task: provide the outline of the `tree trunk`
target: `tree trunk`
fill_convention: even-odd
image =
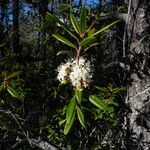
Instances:
[[[0,1],[0,56],[3,57],[4,57],[4,48],[3,44],[5,43],[4,40],[5,36],[4,38],[5,23],[6,11],[6,3],[7,5],[6,1],[4,4],[3,0],[1,3]]]
[[[130,66],[130,83],[128,91],[129,100],[128,103],[129,104],[132,111],[132,112],[129,116],[130,131],[132,131],[132,136],[133,142],[136,142],[131,146],[135,146],[130,148],[133,149],[140,149],[149,150],[150,148],[150,131],[149,133],[150,125],[150,33],[150,1],[148,0],[129,0],[125,2],[129,5],[128,12],[128,17],[126,27],[126,49],[126,58],[129,58]]]
[[[47,70],[46,66],[47,58],[47,47],[45,43],[44,42],[46,39],[47,38],[46,33],[46,29],[42,28],[44,29],[39,33],[40,35],[39,34],[40,45],[41,43],[40,48],[41,53],[42,51],[41,55],[43,59],[42,67],[43,69],[40,74],[41,74],[40,79],[41,85],[42,85],[40,89],[39,88],[41,99],[42,97],[42,106],[44,107],[42,107],[45,113],[46,113],[47,109],[47,104],[46,104],[48,100],[47,97],[48,97],[47,94],[46,84],[47,76],[46,78]],[[48,0],[41,0],[39,4],[39,18],[41,26],[43,26],[45,23],[45,19],[46,13],[48,10]]]
[[[19,49],[19,0],[14,0],[13,3],[13,27],[14,31],[13,42],[13,52],[17,54],[19,54],[20,50]]]

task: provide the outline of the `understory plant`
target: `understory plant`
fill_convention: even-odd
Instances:
[[[106,30],[115,25],[119,20],[113,22],[103,27],[97,31],[94,27],[96,21],[93,21],[90,26],[87,23],[87,10],[84,6],[80,11],[80,16],[76,18],[73,12],[70,13],[70,22],[67,24],[63,23],[57,16],[48,13],[47,16],[57,23],[58,26],[66,31],[73,41],[66,38],[66,36],[58,34],[53,34],[52,36],[61,42],[69,46],[71,51],[59,51],[58,54],[67,54],[72,57],[64,63],[60,64],[57,69],[57,78],[61,84],[67,84],[65,85],[71,84],[73,92],[72,96],[70,99],[69,103],[66,108],[66,116],[64,120],[61,120],[61,125],[64,125],[64,134],[67,135],[72,128],[75,121],[78,120],[83,128],[87,128],[88,127],[86,119],[86,113],[88,110],[91,114],[95,115],[95,119],[102,118],[108,120],[112,120],[117,119],[114,107],[118,107],[117,98],[121,91],[126,90],[123,87],[119,88],[114,88],[111,84],[107,87],[101,87],[94,85],[94,87],[100,91],[96,93],[91,92],[87,93],[87,87],[90,92],[90,84],[92,81],[92,77],[94,73],[94,67],[91,61],[85,58],[85,55],[88,49],[93,47],[97,44],[96,42],[96,36]],[[88,108],[89,104],[93,104],[92,107]],[[86,93],[83,92],[86,91]]]
[[[5,71],[3,71],[1,75],[3,78],[2,84],[1,82],[0,85],[0,91],[5,90],[7,90],[9,94],[13,97],[17,99],[22,99],[23,98],[23,94],[22,91],[19,95],[15,88],[15,80],[14,83],[12,79],[19,76],[21,73],[21,71],[15,71],[9,74]]]

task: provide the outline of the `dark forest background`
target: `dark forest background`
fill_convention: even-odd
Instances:
[[[109,150],[133,149],[132,145],[137,144],[135,139],[131,139],[128,132],[126,116],[131,111],[126,103],[126,90],[131,82],[130,75],[130,67],[127,62],[129,60],[125,58],[125,48],[124,42],[126,25],[124,16],[128,11],[128,5],[120,0],[115,0],[107,1],[103,0],[86,2],[82,1],[36,0],[0,0],[0,150],[12,149],[16,150],[45,149],[55,149],[84,150],[88,149],[95,150]],[[88,60],[92,59],[94,74],[90,86],[83,92],[85,121],[88,127],[84,129],[77,119],[76,119],[69,134],[64,135],[64,121],[66,114],[66,108],[72,96],[72,87],[69,85],[63,85],[56,79],[57,73],[56,68],[63,62],[69,58],[68,54],[61,51],[63,50],[72,51],[69,47],[55,39],[51,34],[61,33],[70,40],[70,36],[63,29],[59,27],[55,21],[51,19],[48,13],[56,16],[68,25],[70,11],[78,18],[80,14],[80,8],[85,6],[87,9],[87,25],[95,21],[94,29],[97,30],[119,19],[119,22],[105,31],[96,36],[96,42],[95,46],[89,48],[85,56]],[[112,100],[110,104],[113,109],[112,114],[105,113],[88,102],[88,96],[95,94],[102,99],[108,98]]]

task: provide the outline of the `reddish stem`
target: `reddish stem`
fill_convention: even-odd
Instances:
[[[79,65],[79,61],[81,50],[81,46],[79,46],[79,48],[77,50],[77,55],[76,56],[77,62]]]

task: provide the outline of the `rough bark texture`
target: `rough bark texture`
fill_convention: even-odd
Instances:
[[[130,69],[131,67],[130,74],[131,80],[128,93],[129,95],[129,104],[132,111],[132,112],[129,117],[130,127],[132,131],[132,136],[137,140],[136,144],[135,149],[139,148],[140,149],[149,150],[150,148],[150,131],[149,133],[150,125],[150,33],[150,0],[128,0],[129,11],[130,11],[129,14],[127,22],[127,32],[126,37],[127,48],[128,52],[127,52],[130,64]]]
[[[14,0],[13,3],[13,25],[14,31],[13,46],[13,52],[17,54],[19,54],[20,51],[19,46],[19,0]]]

